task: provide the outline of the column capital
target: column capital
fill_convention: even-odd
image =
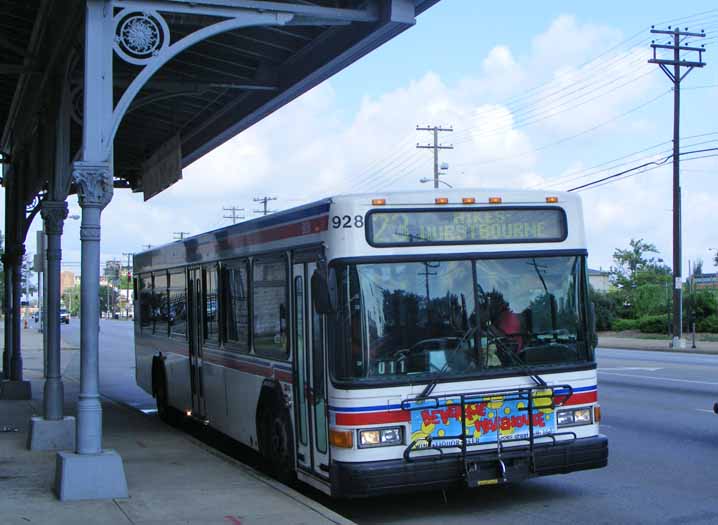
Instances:
[[[73,180],[77,186],[79,202],[81,207],[93,207],[102,209],[111,201],[113,193],[113,180],[111,167],[108,162],[100,162],[74,161],[72,171]]]
[[[42,202],[41,215],[44,222],[45,229],[45,233],[49,235],[62,235],[64,221],[67,217],[68,213],[68,204],[64,201],[54,201],[46,200]]]

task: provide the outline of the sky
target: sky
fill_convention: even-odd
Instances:
[[[670,80],[655,65],[649,64],[652,23],[659,29],[673,25],[706,31],[707,37],[690,41],[705,44],[707,67],[693,70],[681,84],[681,147],[684,152],[718,147],[718,11],[713,0],[605,2],[553,1],[509,3],[466,0],[443,0],[417,18],[417,25],[184,169],[181,182],[145,203],[141,195],[118,189],[103,214],[102,259],[127,259],[121,254],[172,241],[174,231],[196,234],[230,224],[223,207],[244,207],[247,218],[256,217],[254,197],[274,196],[270,209],[281,210],[338,193],[426,188],[419,180],[433,175],[432,152],[414,147],[431,141],[431,134],[415,130],[416,124],[450,126],[454,131],[441,134],[441,142],[455,147],[440,152],[440,160],[450,165],[443,179],[457,188],[532,188],[566,190],[635,166],[664,159],[671,151],[673,103]],[[656,245],[664,261],[671,263],[671,162],[579,192],[583,200],[590,267],[609,269],[614,249],[627,247],[630,239],[641,238]],[[718,151],[684,155],[682,162],[684,276],[688,260],[704,260],[704,271],[714,270],[710,248],[718,248],[715,213],[718,196],[718,156]],[[67,220],[63,242],[63,269],[80,271],[79,220]],[[81,214],[76,197],[70,197],[70,215]],[[28,252],[34,252],[34,233],[29,234]]]

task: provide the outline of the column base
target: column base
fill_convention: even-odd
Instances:
[[[4,380],[0,382],[0,399],[5,400],[29,400],[32,398],[31,385],[32,384],[28,381]]]
[[[98,454],[80,454],[69,452],[58,452],[56,457],[55,492],[60,501],[128,498],[128,490],[122,460],[118,453],[113,450],[104,450]]]
[[[69,416],[59,420],[47,420],[41,417],[32,417],[30,423],[30,430],[27,443],[27,448],[31,450],[42,450],[46,451],[59,450],[75,450],[75,441],[76,421],[74,417]]]

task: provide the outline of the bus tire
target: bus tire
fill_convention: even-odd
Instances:
[[[279,481],[286,484],[290,484],[295,480],[293,434],[290,417],[286,407],[275,405],[273,410],[264,412],[265,420],[268,425],[265,429],[268,443],[268,458],[272,473]]]
[[[168,398],[166,374],[164,363],[162,356],[155,356],[153,359],[153,370],[152,374],[153,380],[153,391],[156,401],[158,417],[164,422],[171,425],[176,425],[175,411],[169,404]]]

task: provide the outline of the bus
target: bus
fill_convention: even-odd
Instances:
[[[580,198],[574,194],[537,191],[453,189],[337,196],[187,238],[134,255],[136,379],[139,386],[155,397],[160,418],[172,423],[183,417],[197,420],[262,454],[279,480],[300,480],[334,497],[352,498],[465,485],[478,487],[607,466],[608,439],[599,433],[594,316],[588,293],[587,256]]]

